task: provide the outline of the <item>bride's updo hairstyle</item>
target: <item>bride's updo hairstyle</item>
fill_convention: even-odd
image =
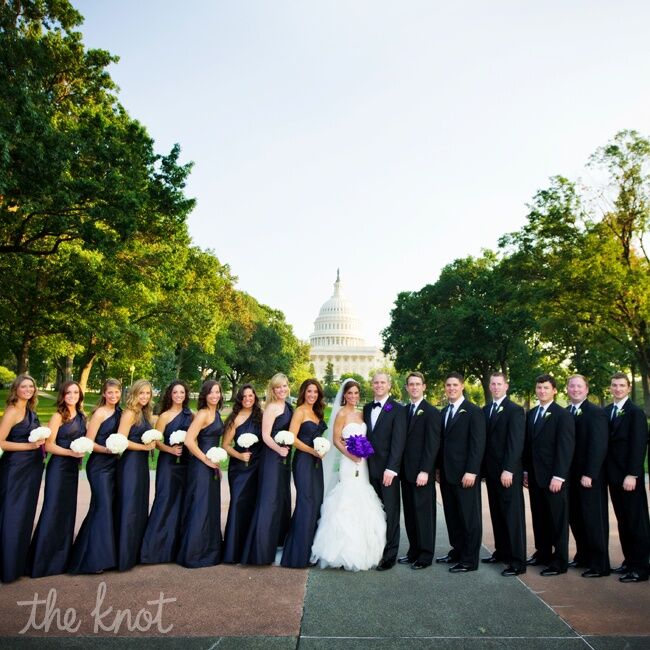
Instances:
[[[345,395],[352,387],[356,387],[361,395],[361,387],[359,383],[355,380],[351,379],[346,379],[348,380],[344,380],[345,384],[346,384],[343,392],[341,396],[341,406],[344,406],[346,403]]]

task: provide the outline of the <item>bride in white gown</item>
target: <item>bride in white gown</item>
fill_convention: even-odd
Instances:
[[[333,447],[323,461],[325,488],[325,497],[321,509],[321,514],[313,544],[311,561],[318,563],[321,568],[332,567],[354,571],[371,569],[379,563],[382,557],[386,536],[386,521],[382,503],[370,484],[366,459],[362,459],[348,453],[344,440],[351,435],[366,435],[366,426],[357,408],[360,398],[360,386],[355,380],[347,379],[343,383],[335,399],[329,429]]]

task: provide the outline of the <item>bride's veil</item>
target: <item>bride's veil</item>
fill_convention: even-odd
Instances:
[[[324,494],[327,495],[334,487],[338,483],[339,475],[339,471],[342,455],[338,448],[333,444],[334,427],[335,421],[342,404],[342,398],[348,383],[355,380],[348,378],[342,382],[334,401],[328,425],[328,437],[331,444],[331,449],[323,459]]]

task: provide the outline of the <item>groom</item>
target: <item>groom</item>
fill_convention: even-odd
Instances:
[[[376,452],[368,458],[370,482],[383,503],[387,518],[386,545],[377,570],[383,571],[392,568],[396,562],[399,544],[400,526],[400,485],[398,475],[406,439],[406,420],[404,407],[389,396],[392,381],[387,373],[379,372],[374,375],[372,382],[374,400],[363,407],[363,415],[367,428],[367,437]]]

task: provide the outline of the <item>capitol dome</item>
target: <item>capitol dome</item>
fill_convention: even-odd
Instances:
[[[314,323],[314,329],[309,339],[311,348],[310,359],[314,366],[316,376],[322,380],[326,372],[327,364],[332,363],[335,378],[347,373],[354,373],[367,377],[372,371],[385,366],[387,361],[379,349],[372,346],[366,346],[362,331],[362,325],[351,304],[342,293],[339,270],[337,274],[333,294],[320,308],[319,314]]]

